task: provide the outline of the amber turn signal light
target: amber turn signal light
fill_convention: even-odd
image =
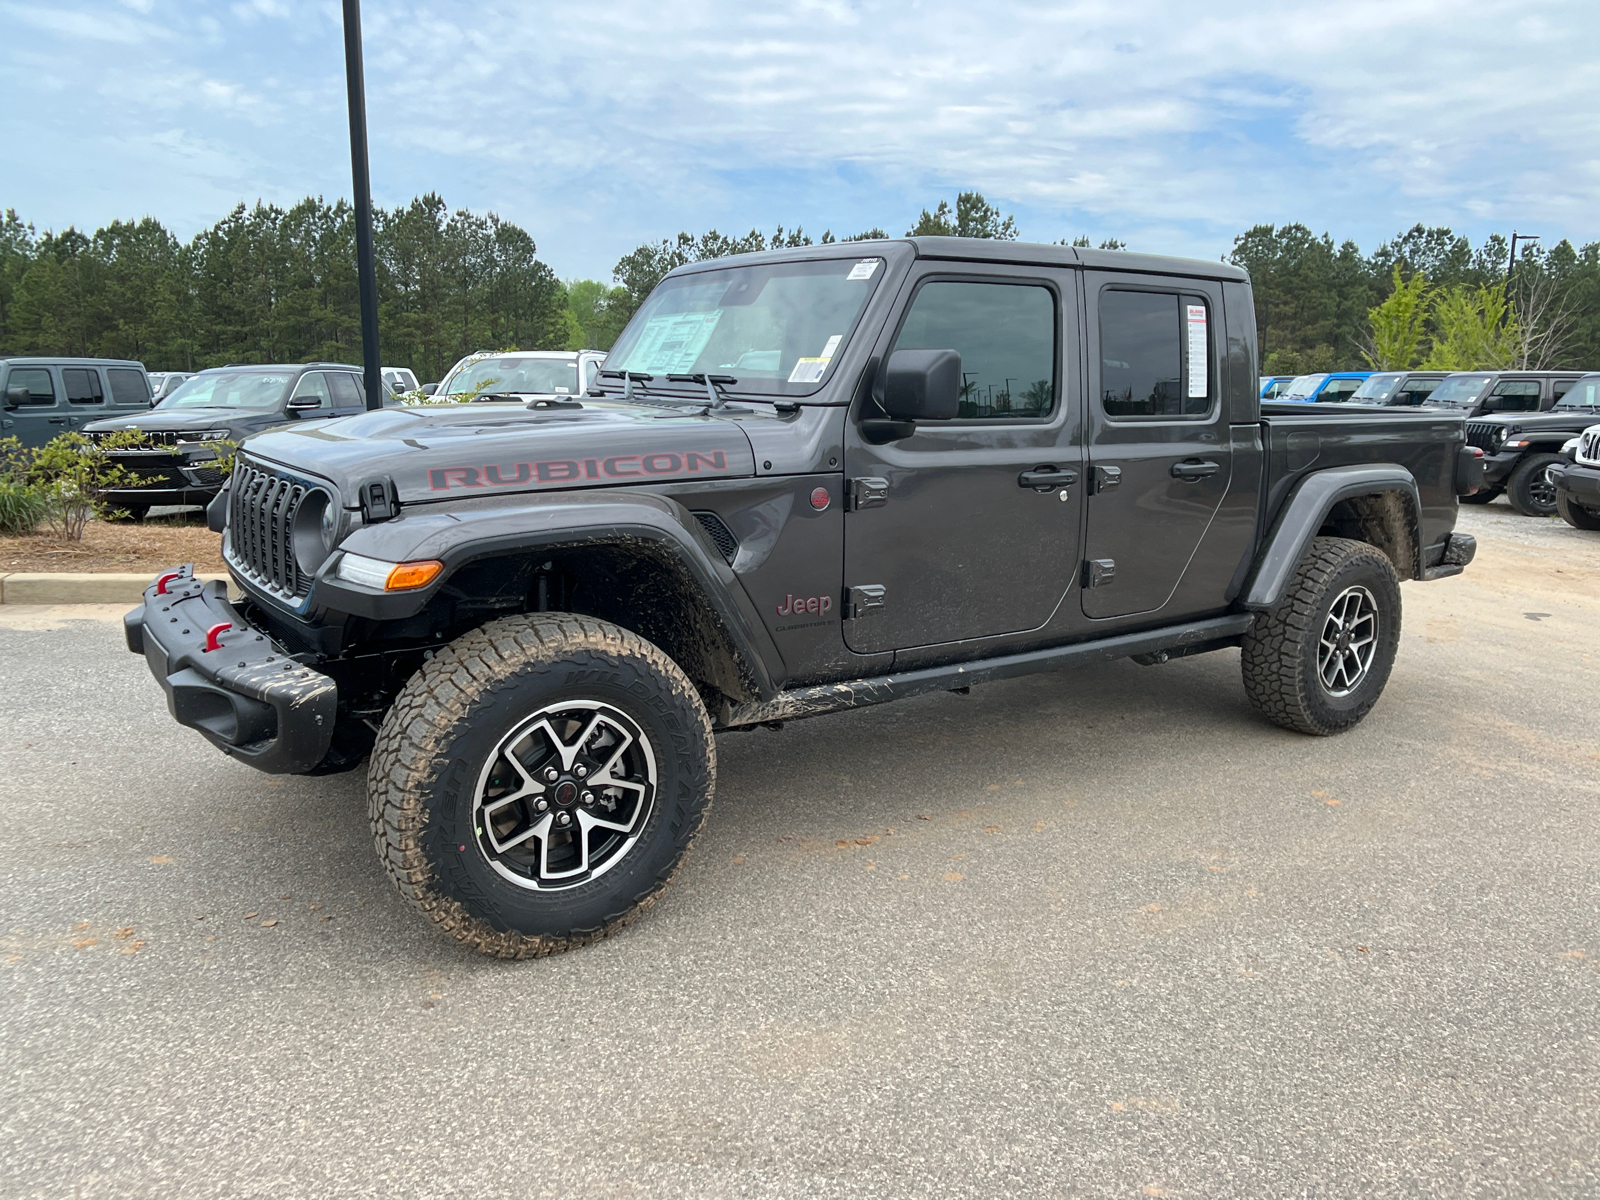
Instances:
[[[384,585],[385,591],[411,590],[425,586],[433,581],[443,569],[444,564],[437,560],[425,560],[396,564],[389,572]]]

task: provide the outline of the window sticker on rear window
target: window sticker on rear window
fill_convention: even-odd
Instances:
[[[1204,398],[1208,395],[1207,320],[1205,305],[1186,304],[1187,316],[1188,377],[1187,398]]]
[[[711,337],[722,315],[722,309],[707,312],[675,313],[652,317],[647,323],[627,362],[628,370],[656,374],[690,372]]]
[[[870,259],[857,262],[851,269],[846,278],[850,281],[868,280],[872,278],[881,260]]]

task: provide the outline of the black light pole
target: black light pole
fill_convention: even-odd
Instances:
[[[1524,243],[1539,240],[1539,235],[1521,235],[1514,230],[1511,240],[1506,279],[1508,286],[1514,269],[1517,243],[1520,239]]]
[[[374,253],[372,208],[368,158],[359,0],[343,0],[343,15],[356,233],[366,405],[368,411],[382,409],[383,400]]]

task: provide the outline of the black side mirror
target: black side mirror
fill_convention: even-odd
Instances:
[[[898,420],[948,420],[957,416],[961,381],[961,357],[957,351],[946,349],[933,350],[900,350],[891,354],[886,365],[882,408],[892,418]]]
[[[308,411],[314,411],[321,408],[321,403],[319,398],[315,396],[298,396],[290,398],[285,408],[290,414]]]
[[[25,385],[16,385],[6,388],[4,408],[9,411],[28,403],[30,398],[30,391]]]
[[[436,382],[426,384],[422,386],[421,390],[423,394],[430,397],[436,394],[439,384]]]

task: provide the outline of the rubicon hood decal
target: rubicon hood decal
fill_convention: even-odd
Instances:
[[[751,476],[756,466],[748,438],[734,421],[690,412],[585,400],[583,408],[548,411],[498,404],[395,409],[317,423],[315,428],[280,429],[250,438],[245,453],[332,480],[344,495],[353,497],[362,482],[379,476],[393,479],[402,502],[422,502],[494,493],[628,486],[685,479]]]
[[[723,449],[689,449],[682,452],[664,451],[566,459],[547,459],[506,464],[493,462],[478,466],[456,466],[429,468],[428,475],[430,491],[522,485],[533,483],[575,483],[668,478],[686,475],[730,475],[727,450]]]

